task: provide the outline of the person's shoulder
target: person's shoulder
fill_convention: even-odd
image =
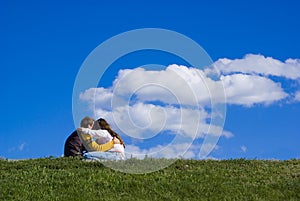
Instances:
[[[99,131],[103,133],[104,134],[109,135],[111,134],[107,131],[109,130],[100,129]]]
[[[74,130],[70,136],[78,136],[78,134],[76,130],[75,131]]]
[[[74,141],[79,140],[79,137],[77,131],[76,130],[68,136],[66,140],[66,142],[70,142]]]
[[[68,137],[68,139],[78,137],[78,134],[76,130],[75,131],[71,133]]]

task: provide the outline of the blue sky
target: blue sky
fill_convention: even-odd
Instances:
[[[299,77],[300,67],[300,23],[299,2],[290,0],[282,2],[266,1],[252,1],[248,2],[234,1],[155,1],[112,1],[108,2],[96,1],[1,1],[0,16],[1,35],[0,39],[1,93],[0,156],[7,158],[33,158],[62,155],[64,141],[75,128],[72,111],[72,100],[74,84],[81,65],[92,51],[103,42],[114,36],[133,29],[152,28],[168,29],[185,35],[202,46],[211,58],[215,67],[220,69],[219,76],[223,78],[227,99],[224,132],[209,157],[216,158],[242,158],[279,159],[300,158],[299,124],[298,115],[300,111],[300,81]],[[159,63],[167,68],[170,64],[176,64],[173,69],[181,65],[187,74],[194,69],[179,58],[154,52],[138,52],[115,62],[98,84],[108,95],[113,86],[113,81],[122,79],[119,70],[126,69],[131,72],[135,72],[136,68],[147,63]],[[150,150],[158,150],[157,145],[172,140],[172,124],[170,123],[163,134],[147,140],[135,140],[122,133],[128,145],[128,151],[146,153]],[[200,133],[198,139],[193,143],[186,157],[197,158],[203,139]],[[135,101],[144,103],[148,94],[144,93]],[[150,76],[146,70],[141,76]],[[102,106],[97,106],[98,112],[103,110]],[[253,88],[248,88],[249,84],[253,84]],[[250,93],[254,98],[248,98]],[[140,108],[137,113],[143,113]]]

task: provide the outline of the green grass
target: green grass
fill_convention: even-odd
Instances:
[[[42,159],[38,159],[15,161],[0,160],[0,200],[22,200],[26,201],[51,200],[67,201],[86,200],[131,200],[173,200],[281,200],[300,200],[300,160],[273,161],[261,160],[247,160],[243,159],[235,160],[223,160],[219,161],[207,160],[178,160],[168,167],[151,173],[143,174],[131,174],[113,170],[98,162],[88,162],[73,158],[46,158]],[[163,159],[148,159],[142,160],[130,159],[125,162],[126,168],[131,168],[136,171],[146,163],[153,164],[159,164]]]

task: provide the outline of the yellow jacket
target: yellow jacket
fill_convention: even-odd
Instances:
[[[114,146],[114,142],[112,141],[107,142],[109,143],[101,144],[101,145],[97,143],[94,141],[92,136],[88,134],[86,134],[82,132],[78,132],[78,134],[80,138],[83,143],[84,146],[88,152],[96,151],[100,151],[103,152],[108,151],[108,150],[113,148]]]

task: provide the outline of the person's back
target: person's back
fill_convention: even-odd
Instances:
[[[67,157],[74,156],[72,157],[78,156],[82,156],[82,153],[85,149],[78,135],[77,131],[74,131],[67,139],[65,143],[64,150],[64,156]]]

